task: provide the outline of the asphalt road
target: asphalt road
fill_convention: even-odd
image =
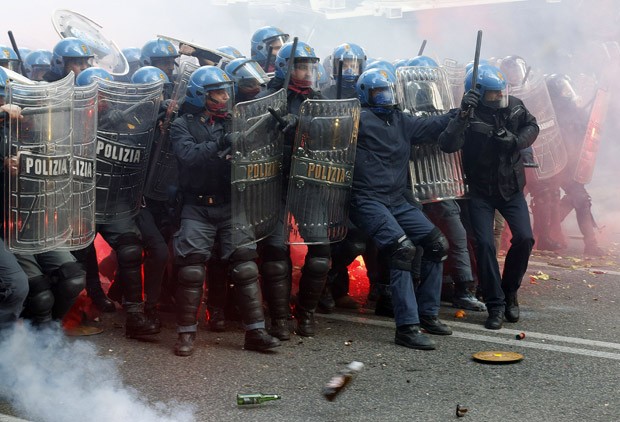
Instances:
[[[394,322],[365,308],[358,312],[339,311],[331,315],[318,315],[318,335],[314,338],[293,337],[274,352],[264,354],[242,350],[243,331],[232,321],[224,334],[210,333],[201,322],[195,355],[181,359],[171,352],[176,338],[173,315],[164,313],[164,330],[150,342],[125,339],[122,313],[107,314],[93,324],[104,329],[103,333],[88,337],[57,338],[51,335],[44,341],[32,342],[23,328],[12,340],[18,347],[11,349],[16,362],[12,401],[0,402],[0,412],[36,421],[337,421],[445,421],[459,419],[466,421],[620,421],[620,320],[618,316],[620,297],[620,263],[617,244],[609,243],[610,256],[587,261],[564,256],[534,254],[527,275],[520,291],[521,321],[494,332],[482,327],[486,314],[467,311],[465,318],[455,318],[455,309],[445,303],[440,316],[454,328],[453,336],[435,337],[439,347],[434,351],[417,351],[394,345]],[[332,403],[323,398],[320,390],[333,374],[353,360],[364,362],[365,368]],[[485,364],[474,361],[471,354],[482,351],[505,351],[523,354],[523,361],[511,364]],[[236,393],[279,393],[283,399],[256,406],[237,407],[235,397]],[[364,286],[353,285],[352,292],[363,302]],[[457,403],[469,410],[461,419],[456,416]],[[0,396],[6,397],[7,381],[0,386]],[[515,339],[520,332],[526,334],[522,340]]]

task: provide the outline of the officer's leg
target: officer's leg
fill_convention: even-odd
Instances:
[[[30,320],[34,326],[48,326],[52,321],[52,311],[54,303],[54,296],[51,289],[52,285],[51,281],[48,275],[44,274],[43,271],[34,255],[14,254],[17,261],[22,268],[28,278],[29,290],[22,315],[25,318]]]
[[[517,197],[506,202],[501,206],[500,211],[504,215],[513,235],[511,242],[511,246],[507,253],[504,265],[501,286],[505,296],[506,306],[505,314],[506,318],[509,322],[517,322],[519,318],[519,310],[517,296],[517,291],[521,284],[522,279],[526,272],[530,256],[534,243],[533,233],[532,233],[527,205],[523,195],[518,195]]]
[[[308,251],[306,255],[304,265],[301,270],[302,273],[299,284],[299,290],[295,310],[295,314],[297,321],[297,333],[302,336],[315,336],[315,323],[314,314],[319,300],[325,284],[330,265],[330,249],[329,245],[308,245]]]
[[[291,275],[292,269],[289,250],[283,243],[278,246],[267,243],[264,245],[261,244],[260,253],[262,263],[260,267],[260,272],[263,284],[263,289],[271,318],[269,333],[273,336],[281,340],[290,340],[290,334],[289,319],[290,311]],[[272,239],[268,238],[263,242],[268,242]]]
[[[497,329],[501,328],[504,316],[505,307],[504,294],[501,285],[501,279],[498,261],[497,260],[496,251],[493,233],[493,229],[495,214],[495,205],[485,198],[475,197],[469,198],[469,216],[472,230],[475,240],[476,257],[478,277],[486,304],[489,317],[485,323],[485,326],[490,329]]]
[[[174,351],[177,356],[190,356],[193,352],[198,323],[197,316],[202,297],[206,273],[205,264],[210,257],[216,233],[215,226],[205,221],[187,219],[182,219],[180,229],[174,236],[173,243],[176,263],[178,269],[177,284],[175,295],[177,318],[177,330],[178,336]]]
[[[52,292],[54,296],[53,318],[60,321],[71,308],[79,295],[84,288],[86,283],[86,274],[82,266],[76,261],[74,256],[67,251],[59,251],[55,250],[38,254],[37,259],[44,273],[49,275],[52,285]]]
[[[210,331],[221,332],[225,331],[226,310],[229,299],[229,287],[230,283],[229,276],[229,264],[227,260],[223,260],[221,256],[221,248],[220,243],[216,241],[211,256],[207,265],[207,284],[208,288],[206,305],[207,307],[206,320]],[[228,311],[229,317],[231,313],[236,312],[233,304]]]
[[[280,341],[276,337],[272,337],[265,329],[265,320],[263,310],[261,290],[258,280],[258,268],[254,260],[258,257],[255,249],[243,248],[237,248],[230,257],[231,275],[235,288],[235,295],[237,300],[237,304],[243,320],[245,331],[246,329],[244,348],[250,350],[263,351],[280,345]]]
[[[606,253],[598,246],[598,242],[596,238],[595,229],[596,225],[592,213],[591,208],[592,204],[590,195],[586,190],[584,185],[580,184],[574,184],[576,185],[571,193],[572,194],[575,207],[577,221],[579,229],[583,236],[584,242],[584,254],[592,256],[601,256]]]
[[[71,252],[86,273],[86,290],[88,296],[98,308],[104,312],[114,312],[116,309],[115,305],[105,293],[102,288],[99,276],[99,268],[97,258],[97,254],[94,242],[82,249],[76,250]]]
[[[0,246],[0,329],[7,328],[16,321],[21,313],[28,294],[28,277],[18,263],[14,255],[6,249],[3,243]]]
[[[149,319],[156,325],[160,327],[161,323],[157,309],[157,305],[160,299],[162,282],[169,256],[168,251],[168,247],[161,233],[155,223],[153,216],[148,208],[142,208],[136,219],[136,223],[141,233],[142,242],[144,247],[144,281],[145,313]]]

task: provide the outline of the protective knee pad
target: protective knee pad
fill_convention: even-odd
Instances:
[[[290,268],[289,264],[287,260],[280,260],[278,261],[266,261],[262,263],[260,271],[264,281],[268,283],[272,280],[277,280],[284,279],[288,278]]]
[[[303,271],[304,275],[312,277],[319,277],[326,276],[330,268],[330,258],[321,256],[307,256],[304,264]]]
[[[123,236],[119,239],[118,246],[116,250],[118,264],[119,268],[131,268],[138,267],[142,264],[143,252],[142,241],[136,236],[132,234]]]
[[[406,271],[412,271],[413,267],[413,263],[416,255],[416,249],[417,249],[411,240],[405,236],[403,236],[392,246],[388,248],[389,250],[389,264],[390,268]]]
[[[86,274],[81,265],[76,262],[67,262],[54,272],[54,282],[52,289],[54,296],[53,319],[62,319],[72,306],[78,296],[85,286],[86,282]]]
[[[434,227],[429,234],[420,241],[420,245],[424,251],[423,257],[428,260],[434,262],[441,262],[445,261],[448,255],[449,245],[448,241],[442,233],[437,227]]]
[[[179,287],[202,287],[205,279],[206,271],[204,264],[194,265],[183,266],[179,267],[178,274],[178,281]]]
[[[52,311],[54,304],[54,296],[51,287],[51,282],[47,275],[42,275],[29,279],[29,292],[25,306],[25,314],[36,323],[49,322],[52,318]]]
[[[254,261],[237,262],[231,269],[231,277],[236,286],[241,286],[253,283],[257,281],[258,275],[258,267]]]

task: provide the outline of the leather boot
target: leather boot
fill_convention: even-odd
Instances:
[[[184,332],[178,334],[178,338],[176,342],[174,347],[174,351],[175,355],[180,356],[189,356],[193,353],[194,349],[194,344],[196,337],[196,332]]]
[[[502,328],[504,319],[504,311],[501,309],[489,309],[489,314],[484,324],[485,328],[494,330],[498,330]]]
[[[326,285],[322,293],[317,306],[317,312],[322,313],[329,314],[333,312],[336,307],[336,303],[332,294],[331,287],[328,285]]]
[[[226,330],[225,323],[225,319],[224,310],[221,308],[208,306],[207,308],[206,319],[209,330],[215,332],[223,332]]]
[[[146,307],[145,310],[145,314],[146,318],[156,326],[158,330],[161,330],[161,321],[158,310],[156,307]]]
[[[298,299],[295,309],[295,314],[297,321],[297,335],[309,337],[315,335],[315,324],[314,313],[324,288],[329,267],[329,258],[312,256],[307,255],[300,280],[299,285]]]
[[[477,299],[475,295],[474,282],[459,282],[454,284],[453,303],[453,307],[463,309],[479,312],[483,312],[487,310],[486,305]]]
[[[425,350],[431,350],[435,349],[435,342],[420,331],[419,325],[406,325],[397,327],[395,337],[395,344],[414,349]]]
[[[285,341],[290,339],[290,326],[289,322],[290,310],[290,267],[287,261],[282,260],[278,261],[267,261],[262,264],[260,274],[261,272],[263,283],[263,290],[265,293],[265,299],[268,305],[271,322],[269,333],[280,340]]]
[[[281,345],[280,340],[277,338],[272,336],[264,329],[255,329],[246,331],[245,336],[244,349],[249,350],[259,351],[263,351],[277,347]]]
[[[306,337],[311,337],[315,335],[315,330],[316,326],[313,311],[307,311],[297,306],[295,309],[295,315],[297,323],[296,328],[296,333],[301,336]]]
[[[437,316],[426,316],[420,315],[420,327],[430,334],[441,335],[451,335],[452,331],[449,326],[439,320]]]
[[[520,315],[519,306],[517,298],[517,292],[511,295],[506,295],[506,302],[505,317],[507,321],[513,323],[518,322]]]
[[[147,335],[151,335],[159,333],[160,329],[155,322],[149,320],[144,313],[140,312],[131,312],[127,313],[126,322],[126,338],[133,338],[142,336]]]

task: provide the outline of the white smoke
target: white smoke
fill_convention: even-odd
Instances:
[[[94,422],[130,421],[135,422],[187,422],[195,420],[192,407],[185,404],[148,403],[136,390],[123,385],[120,374],[113,361],[98,355],[95,346],[88,342],[78,339],[72,340],[64,336],[60,328],[36,330],[25,324],[20,324],[12,329],[0,332],[0,397],[10,403],[20,417],[46,422],[68,422],[88,420]]]

